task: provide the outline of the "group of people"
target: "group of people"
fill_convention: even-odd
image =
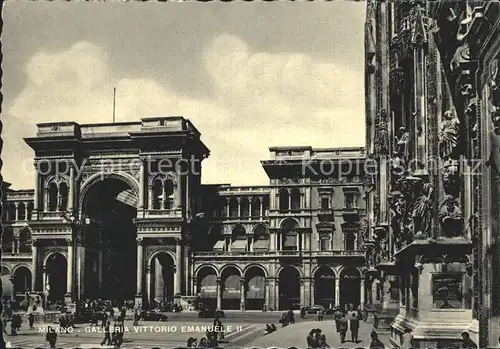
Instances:
[[[334,313],[334,317],[336,329],[340,336],[341,343],[345,343],[348,330],[350,330],[351,336],[351,341],[354,343],[358,343],[359,322],[362,320],[362,315],[360,311],[354,308],[353,304],[350,304],[347,312],[341,311],[339,307]]]
[[[217,348],[219,343],[223,341],[224,339],[223,325],[218,312],[213,321],[214,331],[206,331],[206,338],[201,338],[199,342],[197,338],[191,337],[187,340],[187,348],[202,348],[206,349],[211,348]]]
[[[312,329],[309,333],[306,339],[307,343],[307,348],[330,348],[330,347],[326,342],[326,336],[323,334],[321,329]]]
[[[295,317],[294,313],[292,309],[287,310],[289,311],[285,311],[283,312],[281,317],[280,322],[282,325],[282,327],[284,327],[295,323]]]

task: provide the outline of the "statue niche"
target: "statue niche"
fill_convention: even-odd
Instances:
[[[448,238],[457,237],[462,236],[464,224],[464,219],[462,213],[456,200],[452,195],[448,195],[443,202],[440,207],[439,215],[438,216],[443,235]]]
[[[411,139],[411,135],[404,127],[400,127],[399,130],[398,135],[396,138],[396,149],[395,154],[398,158],[402,158],[404,161],[408,160],[409,156]]]
[[[452,159],[456,159],[458,155],[457,153],[459,141],[460,123],[459,119],[449,110],[444,113],[443,119],[440,124],[440,129],[438,134],[439,144],[439,152],[440,156],[443,160]]]

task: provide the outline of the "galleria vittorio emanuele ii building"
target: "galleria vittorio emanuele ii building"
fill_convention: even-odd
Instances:
[[[234,187],[228,184],[200,185],[202,160],[209,156],[209,149],[203,144],[199,132],[189,120],[181,117],[144,118],[139,122],[81,125],[71,122],[40,124],[36,135],[25,142],[35,151],[36,181],[34,189],[10,190],[6,187],[4,224],[2,274],[5,298],[24,297],[25,292],[39,292],[52,301],[96,298],[130,300],[146,304],[152,300],[170,300],[199,296],[205,305],[226,309],[284,309],[321,304],[327,307],[352,303],[363,306],[367,298],[365,272],[364,232],[365,200],[363,174],[365,153],[363,148],[315,149],[308,147],[270,148],[271,157],[261,163],[269,178],[269,186]]]

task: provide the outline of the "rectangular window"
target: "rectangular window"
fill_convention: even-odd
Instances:
[[[355,249],[355,241],[354,237],[346,237],[345,242],[345,250],[350,251],[354,251]]]
[[[328,238],[321,238],[320,241],[320,251],[326,251],[330,250],[330,239]]]
[[[353,209],[356,208],[356,200],[355,195],[351,193],[347,193],[346,195],[345,193],[345,208],[349,209]]]
[[[321,209],[326,210],[330,208],[330,205],[328,197],[322,197],[321,200]]]

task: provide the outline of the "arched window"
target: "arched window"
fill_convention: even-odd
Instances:
[[[26,208],[25,204],[21,202],[22,203],[19,203],[17,208],[18,212],[18,220],[26,220]]]
[[[279,193],[279,210],[281,211],[285,211],[289,210],[290,206],[289,208],[290,201],[289,203],[289,194],[287,190],[286,189],[282,189]]]
[[[237,217],[238,217],[238,203],[237,198],[233,197],[230,200],[229,204],[230,208],[230,217],[234,218]]]
[[[238,225],[234,227],[232,231],[231,238],[233,242],[237,240],[242,240],[246,239],[245,235],[246,233],[245,229],[240,225]]]
[[[10,203],[8,207],[9,213],[9,220],[13,221],[17,220],[17,209],[14,203]]]
[[[260,208],[261,210],[261,200],[257,197],[253,197],[251,203],[252,204],[251,206],[252,210],[251,215],[253,217],[260,217],[261,213]]]
[[[250,210],[249,203],[249,199],[245,197],[242,197],[240,202],[241,208],[241,217],[248,218],[250,215],[249,208]]]
[[[28,220],[32,220],[32,215],[34,207],[34,204],[30,202],[27,207],[27,218]]]
[[[31,244],[32,246],[31,235],[29,229],[22,229],[19,234],[19,252],[22,253],[31,253]]]
[[[2,235],[2,248],[3,252],[9,252],[9,253],[13,252],[13,244],[14,238],[13,233],[11,229],[7,229],[3,228],[5,229]]]
[[[165,199],[164,208],[167,209],[174,209],[175,201],[175,194],[173,181],[169,179],[165,181],[164,185],[165,191]]]
[[[295,188],[291,190],[291,209],[294,210],[300,210],[301,206],[301,194],[299,190]]]
[[[49,186],[48,193],[48,210],[51,211],[57,211],[58,195],[58,188],[56,183],[52,182]]]
[[[68,207],[68,194],[69,190],[68,189],[68,185],[64,182],[63,182],[59,184],[59,211],[66,211]]]
[[[297,221],[290,219],[285,221],[282,225],[282,250],[297,250],[299,241],[298,240],[298,235],[296,231],[297,225]]]
[[[155,179],[153,182],[152,192],[153,200],[153,204],[152,202],[153,209],[157,210],[161,209],[161,203],[163,192],[163,184],[161,180],[162,179]]]

